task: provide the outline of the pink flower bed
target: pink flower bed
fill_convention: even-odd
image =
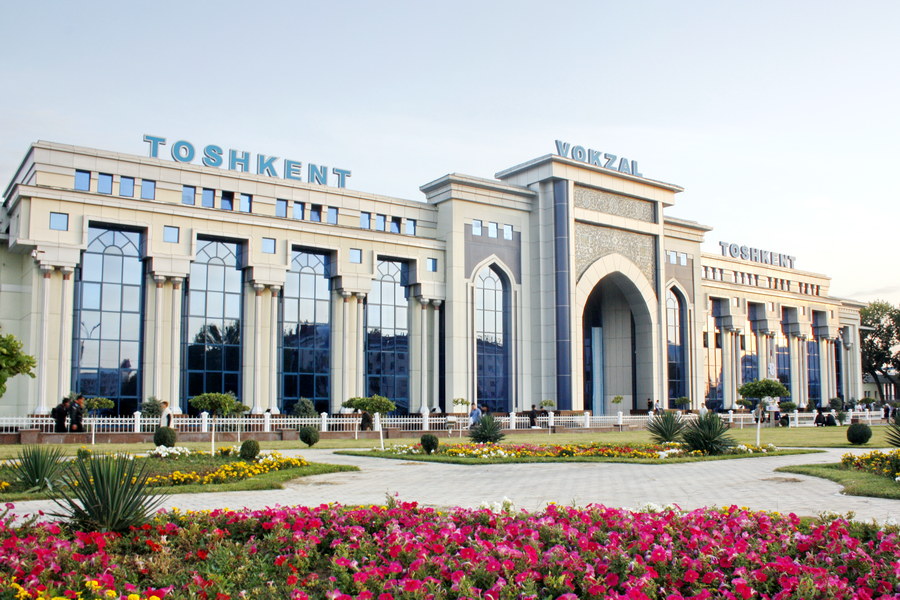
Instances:
[[[737,508],[642,513],[599,506],[580,508],[552,506],[538,513],[454,509],[447,513],[404,503],[392,508],[331,506],[276,508],[258,511],[161,514],[154,523],[123,535],[71,532],[53,522],[15,526],[9,516],[0,521],[0,598],[106,598],[110,600],[272,598],[348,600],[455,599],[616,599],[620,600],[900,598],[900,550],[897,533],[871,532],[865,541],[853,536],[854,527],[840,519],[820,524],[804,524],[797,516],[745,511]]]

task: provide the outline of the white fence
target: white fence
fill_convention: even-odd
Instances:
[[[318,417],[299,417],[266,413],[261,415],[246,415],[216,419],[216,431],[251,433],[314,427],[323,432],[355,432],[363,430],[361,414],[322,414]],[[542,428],[607,428],[612,427],[644,429],[652,415],[593,415],[589,413],[560,415],[552,413],[536,417],[536,426]],[[403,431],[468,430],[468,416],[460,414],[414,414],[398,416],[383,416],[376,414],[373,420],[373,429],[399,429]],[[95,431],[99,433],[144,433],[156,431],[159,419],[144,417],[138,411],[131,417],[85,417],[84,422],[86,431]],[[26,417],[0,417],[0,433],[13,433],[23,429],[38,430],[47,433],[54,432],[55,422],[50,416],[30,416]],[[182,432],[210,432],[213,418],[202,412],[200,416],[174,415],[174,426]],[[528,429],[532,426],[528,413],[494,414],[503,429]],[[734,428],[752,427],[756,425],[753,413],[727,411],[719,415]],[[881,411],[848,411],[845,425],[853,419],[869,424],[884,424]],[[793,411],[782,415],[787,416],[792,427],[814,427],[815,413]],[[693,419],[697,415],[685,413],[684,418]],[[764,426],[776,426],[777,422],[764,422]]]

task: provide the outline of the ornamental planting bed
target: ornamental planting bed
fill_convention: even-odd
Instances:
[[[185,514],[174,512],[159,514],[152,523],[120,535],[71,531],[57,523],[13,524],[12,514],[0,516],[0,598],[74,598],[115,600],[273,598],[350,600],[451,599],[691,599],[900,599],[900,547],[896,530],[887,531],[838,519],[809,522],[792,515],[748,511],[735,507],[680,512],[674,509],[646,512],[594,506],[579,508],[552,505],[540,513],[457,509],[445,512],[394,501],[389,507],[296,507],[237,512],[225,510]]]

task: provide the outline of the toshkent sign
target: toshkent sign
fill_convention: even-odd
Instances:
[[[556,140],[557,155],[591,165],[613,170],[623,173],[639,177],[644,177],[639,171],[637,161],[628,159],[617,155],[596,150],[577,145],[573,146],[567,142]]]
[[[722,241],[719,242],[723,256],[735,258],[775,266],[779,266],[793,269],[795,264],[795,257],[788,255],[775,252]]]
[[[184,140],[178,140],[171,145],[170,150],[172,159],[178,162],[189,163],[199,156],[203,165],[209,167],[224,167],[228,169],[247,173],[254,172],[259,175],[274,177],[281,177],[288,180],[303,181],[303,162],[286,159],[280,161],[278,157],[258,154],[253,157],[249,152],[232,149],[224,150],[220,145],[210,144],[198,150],[192,143]],[[329,186],[329,170],[327,166],[308,163],[306,170],[307,176],[305,182]],[[168,144],[166,138],[144,134],[143,141],[149,144],[149,157],[159,158],[160,147]],[[346,188],[346,181],[351,175],[351,171],[334,167],[330,172],[336,179],[336,187]]]

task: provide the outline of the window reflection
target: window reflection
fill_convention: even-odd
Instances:
[[[408,379],[408,337],[409,331],[406,309],[406,262],[382,260],[378,264],[377,275],[366,303],[366,395],[378,394],[390,398],[397,406],[398,411],[405,412],[409,410]]]
[[[511,409],[509,389],[510,371],[509,346],[503,341],[509,326],[509,287],[505,277],[491,267],[485,267],[478,274],[476,280],[476,327],[475,332],[477,356],[477,396],[479,404],[487,405],[490,411],[506,411]]]

